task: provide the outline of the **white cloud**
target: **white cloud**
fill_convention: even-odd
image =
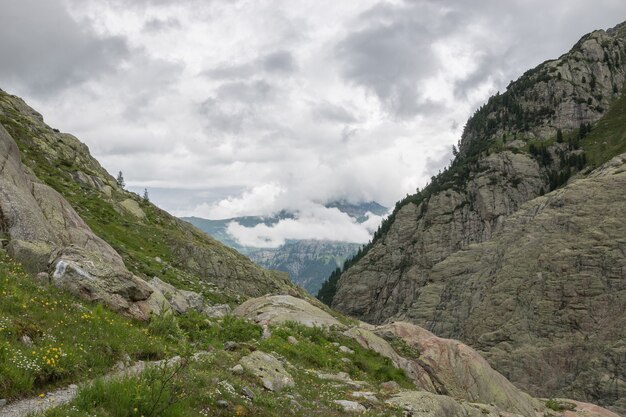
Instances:
[[[236,222],[229,223],[227,231],[242,245],[246,246],[264,248],[275,248],[280,246],[288,240],[315,239],[358,243],[365,244],[371,239],[371,235],[382,221],[382,217],[368,213],[368,218],[364,223],[360,224],[353,218],[335,208],[327,208],[321,205],[312,204],[308,207],[297,212],[295,218],[283,219],[272,225],[260,224],[253,227],[246,227]]]
[[[13,4],[4,18],[7,34],[27,33],[14,44],[7,35],[0,44],[4,65],[0,73],[0,88],[23,97],[45,116],[52,126],[77,135],[110,172],[123,171],[130,187],[155,189],[151,200],[178,214],[229,217],[245,214],[266,214],[282,209],[307,209],[313,202],[375,200],[388,206],[425,183],[449,160],[451,145],[457,142],[466,119],[485,99],[530,67],[564,52],[584,33],[616,24],[616,16],[626,16],[626,2],[611,0],[501,2],[496,0],[414,0],[339,2],[335,0],[298,1],[274,0],[264,2],[175,0],[30,0]],[[297,234],[300,226],[313,227],[303,220],[296,224],[287,223],[269,240]],[[358,235],[346,222],[338,229]],[[314,229],[323,236],[329,228]],[[63,22],[61,27],[46,15]]]
[[[264,184],[244,192],[238,197],[230,196],[215,203],[210,204],[204,203],[196,206],[189,215],[211,219],[225,219],[235,217],[262,215],[269,215],[279,210],[277,202],[281,195],[286,191],[277,184]]]

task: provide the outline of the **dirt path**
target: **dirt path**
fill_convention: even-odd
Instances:
[[[48,392],[43,398],[37,397],[28,398],[11,403],[0,408],[0,417],[25,417],[31,413],[38,413],[67,403],[75,398],[79,390],[79,386],[72,384],[69,386]],[[181,358],[177,356],[170,359],[150,362],[146,362],[140,361],[132,365],[121,370],[115,371],[97,379],[103,378],[107,380],[140,374],[146,368],[165,364],[170,365],[176,364]],[[198,352],[191,357],[195,360],[203,356],[209,355],[208,352]],[[81,385],[91,384],[95,379],[93,380]]]

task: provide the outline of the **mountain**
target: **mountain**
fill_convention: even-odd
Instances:
[[[217,240],[247,256],[256,263],[264,268],[281,271],[288,273],[294,283],[304,288],[311,294],[316,294],[324,281],[334,270],[342,265],[346,260],[357,252],[361,245],[356,243],[319,240],[289,240],[277,248],[258,248],[241,245],[228,231],[228,224],[235,222],[246,227],[253,227],[260,224],[271,226],[284,219],[292,219],[297,217],[296,213],[282,211],[272,216],[249,216],[218,220],[211,220],[195,217],[182,217],[182,219],[192,224]],[[368,213],[383,217],[389,209],[375,202],[351,203],[342,199],[325,204],[326,208],[335,208],[355,219],[359,223],[365,222],[368,218]]]
[[[495,95],[467,121],[455,161],[420,192],[401,201],[361,253],[347,263],[345,270],[324,285],[324,299],[342,313],[374,323],[408,319],[442,337],[458,338],[482,352],[492,365],[518,386],[532,394],[572,396],[596,402],[622,413],[626,412],[626,332],[626,262],[625,249],[626,225],[626,96],[623,92],[626,73],[626,23],[612,29],[595,31],[583,37],[568,53],[526,72],[503,93]]]
[[[248,248],[247,255],[256,263],[265,268],[287,272],[294,283],[304,288],[311,294],[316,294],[324,281],[332,271],[341,266],[345,260],[355,254],[362,245],[356,243],[315,240],[290,240],[278,248],[260,249]]]

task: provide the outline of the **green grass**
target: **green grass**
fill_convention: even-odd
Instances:
[[[12,398],[35,394],[53,387],[87,379],[107,372],[114,363],[127,354],[134,359],[154,359],[164,357],[181,342],[172,343],[159,335],[153,334],[144,324],[127,319],[98,305],[77,301],[75,297],[53,287],[38,285],[22,270],[21,266],[11,260],[0,250],[0,376],[0,398]],[[31,339],[32,347],[22,342],[24,336]]]
[[[626,94],[622,93],[620,97],[612,103],[607,114],[594,125],[592,130],[585,138],[582,142],[582,146],[586,154],[588,164],[594,167],[602,165],[613,157],[622,153],[626,152]]]
[[[348,341],[336,337],[335,333],[319,329],[312,329],[293,324],[272,328],[273,336],[264,342],[246,338],[249,343],[232,352],[217,350],[183,367],[160,367],[140,375],[106,382],[100,381],[81,389],[77,398],[69,404],[46,412],[45,417],[147,417],[157,415],[167,417],[188,416],[192,417],[211,416],[223,417],[244,416],[274,417],[283,415],[336,417],[345,415],[333,401],[339,399],[353,399],[350,395],[353,389],[335,382],[320,379],[314,371],[308,369],[312,359],[308,352],[313,344],[318,346],[316,353],[325,357],[339,355],[331,341]],[[279,392],[271,392],[264,389],[259,379],[249,373],[233,374],[230,370],[241,358],[257,348],[265,349],[278,348],[271,353],[278,357],[285,357],[292,366],[285,367],[295,381],[295,386]],[[383,402],[370,405],[369,415],[384,416],[402,416],[403,411],[386,407]],[[282,340],[289,335],[299,338],[300,355],[294,354],[288,357],[289,352],[276,341]],[[225,341],[234,329],[241,328],[241,324],[233,320],[223,321],[218,338]],[[370,380],[371,385],[363,389],[377,391],[377,382],[388,381],[386,374]],[[244,387],[254,393],[254,399],[248,399],[241,393]],[[366,361],[379,362],[380,368],[385,366],[379,357],[372,356]],[[383,401],[389,395],[378,391],[377,396]],[[228,407],[220,407],[217,401],[228,401]],[[360,377],[358,365],[354,365],[356,374]],[[355,350],[355,359],[363,353]],[[150,413],[156,408],[160,410],[159,414]]]
[[[259,347],[265,351],[275,351],[289,360],[294,361],[305,367],[328,372],[347,372],[354,379],[367,381],[376,384],[392,380],[404,387],[411,388],[413,384],[403,371],[395,367],[390,360],[371,350],[364,348],[354,340],[334,331],[316,327],[311,328],[295,323],[285,323],[285,325],[273,328],[271,337],[260,342]],[[338,343],[353,350],[354,354],[342,354],[334,343]],[[288,336],[294,336],[298,341],[297,345],[288,342]],[[340,359],[346,356],[351,362],[345,362]]]

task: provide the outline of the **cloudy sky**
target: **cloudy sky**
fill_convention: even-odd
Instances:
[[[175,214],[217,218],[273,213],[281,209],[301,210],[298,234],[365,241],[368,235],[332,210],[320,209],[319,203],[341,199],[356,202],[374,200],[388,206],[419,186],[449,162],[451,145],[459,139],[466,119],[484,100],[529,68],[567,51],[582,35],[594,29],[611,27],[626,19],[625,0],[388,0],[0,0],[0,88],[22,97],[44,115],[50,125],[80,137],[112,175],[122,170],[130,189],[140,192],[147,187],[154,202]],[[259,237],[276,241],[290,236],[284,225]]]

